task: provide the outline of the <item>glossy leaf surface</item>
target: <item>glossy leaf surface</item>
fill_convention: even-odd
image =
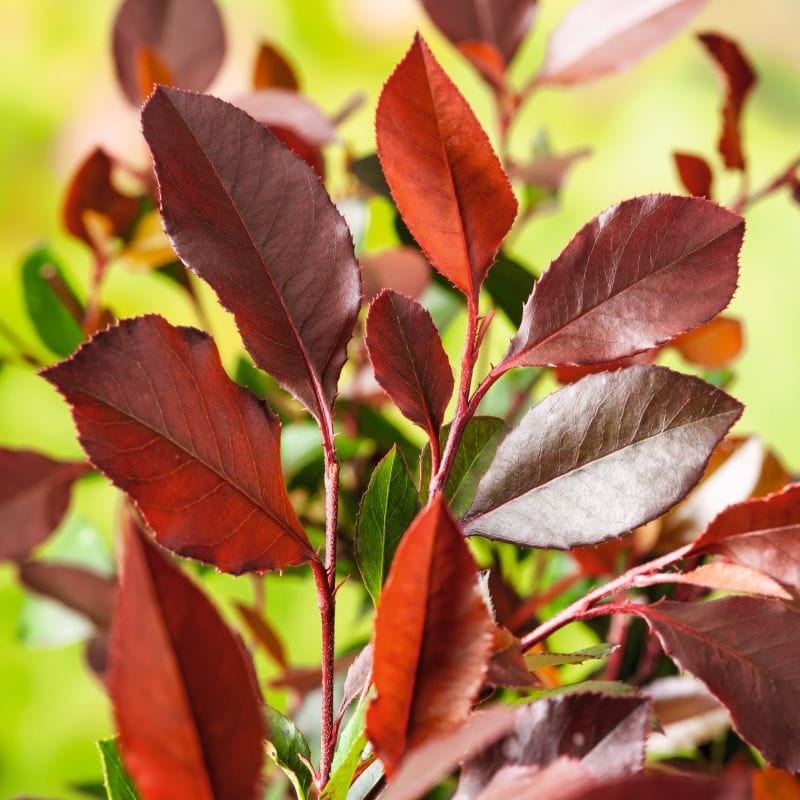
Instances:
[[[101,758],[103,774],[103,783],[109,800],[139,800],[139,795],[130,777],[127,773],[118,750],[116,739],[97,740],[97,745]]]
[[[549,39],[547,56],[537,79],[541,83],[566,85],[584,82],[627,68],[660,46],[682,29],[705,4],[705,0],[582,0],[570,11],[556,28]]]
[[[461,94],[436,61],[424,40],[418,35],[408,52],[384,86],[377,109],[376,128],[378,151],[383,171],[403,220],[433,266],[468,296],[475,296],[516,216],[517,204],[507,178],[479,122]]]
[[[585,225],[540,278],[524,308],[521,326],[505,357],[505,366],[575,364],[589,364],[613,361],[654,347],[712,318],[728,304],[737,285],[739,252],[745,224],[740,216],[703,199],[663,195],[650,195],[621,202]]]
[[[369,705],[366,719],[367,735],[390,777],[397,769],[404,755],[427,740],[455,729],[466,719],[485,673],[491,645],[490,620],[478,588],[476,566],[460,531],[441,498],[437,497],[415,520],[398,547],[389,577],[379,602],[375,624],[373,667],[373,682],[377,696]]]
[[[156,57],[178,86],[195,91],[204,91],[214,78],[221,65],[225,52],[225,36],[219,11],[213,0],[125,0],[118,11],[113,27],[113,54],[118,81],[131,104],[138,107],[144,99],[140,72],[141,54],[146,49]]]
[[[376,604],[399,542],[420,509],[420,499],[402,453],[394,446],[375,468],[361,502],[358,516],[355,545],[358,564],[365,586]]]
[[[272,707],[267,705],[265,709],[268,728],[267,732],[268,750],[270,756],[281,769],[286,773],[295,789],[299,800],[305,800],[312,781],[312,777],[305,761],[310,761],[311,755],[310,749],[306,739],[294,723]]]
[[[675,152],[674,158],[679,177],[684,187],[690,195],[698,197],[711,198],[713,178],[712,171],[705,159],[699,156],[687,153]]]
[[[800,737],[800,614],[778,601],[732,596],[715,601],[696,603],[661,602],[655,605],[638,607],[636,613],[645,618],[660,639],[666,652],[682,669],[698,677],[729,710],[735,727],[743,738],[758,749],[771,764],[793,771],[800,769],[800,757],[796,745]]]
[[[258,794],[263,753],[264,723],[254,672],[243,647],[202,592],[130,522],[124,533],[120,572],[120,587],[112,637],[108,683],[125,763],[143,796],[150,800],[189,797],[205,800],[254,800]]]
[[[24,558],[34,547],[46,539],[56,528],[62,519],[69,505],[72,483],[88,470],[84,463],[56,461],[43,455],[29,451],[0,448],[0,560]]]
[[[220,99],[160,88],[147,103],[142,115],[144,133],[154,157],[166,230],[182,260],[214,288],[223,305],[234,314],[244,341],[256,363],[293,394],[319,419],[335,397],[337,382],[360,303],[360,278],[349,229],[312,170],[247,114]]]
[[[384,290],[372,301],[366,323],[366,343],[377,381],[405,416],[424,430],[430,439],[438,440],[439,432],[454,386],[453,374],[437,330],[428,311],[416,301],[390,290]]]
[[[551,395],[531,410],[501,444],[465,519],[465,532],[534,547],[565,548],[598,543],[631,530],[656,517],[682,498],[702,476],[712,450],[743,411],[740,403],[702,381],[658,367],[633,367],[615,372],[591,375]]]
[[[134,499],[160,542],[181,555],[197,558],[227,572],[264,571],[301,563],[315,556],[288,499],[280,466],[280,425],[274,414],[251,393],[228,379],[212,339],[195,329],[174,327],[158,316],[127,320],[95,336],[71,358],[42,373],[70,402],[80,439],[93,464]]]

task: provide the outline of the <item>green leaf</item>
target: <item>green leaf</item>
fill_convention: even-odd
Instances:
[[[303,759],[310,760],[311,755],[309,746],[305,738],[292,721],[270,706],[265,706],[268,727],[267,740],[267,750],[269,755],[286,774],[292,783],[299,800],[306,800],[312,781],[312,775]]]
[[[471,419],[465,428],[445,489],[445,496],[454,514],[458,517],[465,512],[471,504],[477,489],[478,482],[490,464],[496,450],[506,431],[504,422],[499,417],[479,416]],[[426,494],[430,478],[431,463],[430,458],[430,445],[426,444],[420,455],[421,484],[422,490]],[[443,448],[449,434],[450,423],[441,430],[440,439]]]
[[[22,266],[22,278],[25,301],[29,316],[42,342],[53,352],[62,357],[71,354],[85,337],[82,330],[53,288],[53,283],[57,283],[61,288],[65,301],[71,303],[74,309],[80,309],[81,305],[65,278],[61,268],[48,248],[40,247],[29,254],[25,259]]]
[[[139,795],[131,779],[126,771],[119,752],[116,738],[96,741],[102,763],[104,784],[106,789],[108,800],[138,800]]]
[[[397,447],[393,447],[374,470],[360,506],[357,523],[355,544],[357,560],[366,588],[376,604],[400,539],[420,509],[420,499],[404,458]]]
[[[367,743],[364,731],[364,720],[367,702],[363,700],[359,705],[339,738],[332,766],[332,776],[324,788],[321,800],[346,800],[347,794]]]
[[[578,683],[547,689],[536,689],[526,694],[524,698],[520,698],[520,702],[527,702],[541,698],[587,692],[605,694],[614,696],[636,694],[638,690],[629,684],[620,681],[589,680]]]
[[[526,663],[531,670],[551,666],[559,666],[567,664],[579,664],[587,661],[605,658],[617,649],[617,646],[609,644],[600,644],[567,654],[551,653],[530,653],[525,656]]]
[[[501,251],[498,255],[497,260],[485,279],[484,286],[496,306],[502,310],[515,327],[519,327],[522,319],[522,307],[532,291],[536,279],[532,273],[524,266]]]

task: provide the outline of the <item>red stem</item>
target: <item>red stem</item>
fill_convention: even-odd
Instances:
[[[767,197],[777,190],[790,183],[795,173],[800,167],[800,157],[796,157],[789,165],[772,180],[759,189],[749,194],[743,192],[740,196],[731,206],[731,210],[739,213],[743,212],[755,203]]]

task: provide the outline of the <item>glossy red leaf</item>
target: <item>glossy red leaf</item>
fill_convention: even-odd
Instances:
[[[673,156],[680,179],[684,187],[690,195],[710,199],[712,195],[713,174],[709,165],[702,157],[687,153],[675,152]]]
[[[627,68],[663,44],[682,29],[705,4],[706,0],[582,0],[565,17],[550,36],[546,59],[536,79],[540,83],[566,85],[584,82]]]
[[[431,282],[431,273],[430,266],[424,257],[415,247],[398,247],[374,253],[365,254],[360,257],[365,302],[371,302],[385,287],[408,297],[419,298]]]
[[[267,42],[262,42],[259,47],[253,70],[253,89],[287,89],[295,92],[299,90],[299,82],[295,70],[283,53],[273,45]]]
[[[377,149],[383,171],[400,214],[432,265],[469,297],[475,297],[496,256],[502,241],[514,221],[517,203],[502,167],[477,119],[461,94],[437,62],[424,40],[418,34],[410,49],[385,85],[378,104],[376,120]]]
[[[137,199],[119,192],[112,181],[113,161],[103,149],[97,147],[79,166],[70,183],[63,207],[64,225],[71,234],[81,239],[91,247],[99,247],[102,243],[97,241],[98,235],[109,236],[120,236],[125,233],[139,213],[139,204]],[[94,230],[87,216],[92,214],[99,216],[98,225],[102,230]]]
[[[118,82],[130,102],[138,107],[145,98],[142,94],[140,58],[145,47],[180,87],[197,91],[206,89],[220,68],[225,54],[225,38],[221,17],[214,0],[124,0],[113,23],[113,54]]]
[[[644,618],[659,638],[666,652],[682,670],[689,672],[704,682],[710,690],[729,710],[736,730],[747,741],[759,750],[771,764],[793,771],[800,770],[800,668],[800,614],[779,601],[743,596],[731,596],[715,601],[696,603],[661,602],[655,605],[631,607],[632,612]]]
[[[680,336],[672,343],[686,361],[708,369],[719,369],[726,366],[740,354],[744,343],[742,324],[738,319],[721,315],[699,327]]]
[[[800,586],[800,484],[792,484],[783,490],[763,498],[749,499],[731,506],[719,513],[695,542],[693,553],[721,553],[735,562],[767,574],[788,585]]]
[[[484,677],[491,647],[491,623],[478,587],[477,568],[460,530],[438,495],[412,524],[397,549],[390,572],[378,605],[373,643],[373,682],[377,696],[367,708],[366,725],[367,735],[390,778],[396,771],[404,755],[427,740],[454,730],[466,719]]]
[[[316,557],[286,494],[280,464],[280,423],[264,403],[229,379],[222,366],[215,345],[207,335],[191,328],[175,328],[160,317],[150,316],[125,321],[97,335],[69,359],[41,373],[62,392],[70,404],[82,444],[94,465],[135,500],[160,543],[182,555],[196,558],[232,573],[281,569]]]
[[[612,696],[589,693],[575,693],[540,700],[517,709],[514,731],[480,753],[462,768],[457,798],[465,800],[476,797],[500,770],[509,766],[547,766],[564,757],[580,761],[596,779],[604,779],[640,770],[643,764],[650,717],[650,700],[640,696]]]
[[[204,800],[254,800],[259,796],[265,726],[254,672],[240,640],[230,630],[205,595],[144,536],[131,521],[124,532],[120,569],[120,587],[111,641],[108,682],[125,765],[146,800],[172,800],[177,797]]]
[[[633,367],[623,370],[589,376],[553,394],[532,409],[500,445],[494,459],[480,483],[474,503],[464,518],[465,531],[526,546],[563,549],[598,543],[627,532],[659,516],[687,493],[702,475],[712,451],[743,410],[739,402],[701,380],[658,367]]]
[[[23,558],[54,531],[62,519],[69,504],[73,482],[87,471],[86,463],[56,461],[40,454],[28,451],[0,448],[0,560]]]
[[[493,0],[489,2],[482,0],[422,0],[422,4],[433,22],[452,43],[458,46],[466,43],[479,42],[493,45],[500,54],[506,65],[510,63],[535,21],[537,9],[537,0]]]
[[[144,108],[143,131],[154,156],[166,231],[183,262],[212,285],[224,306],[234,314],[245,344],[257,364],[291,392],[318,418],[323,418],[333,399],[360,303],[360,277],[349,229],[312,170],[245,112],[215,98],[159,88]]]
[[[454,386],[453,374],[437,330],[427,310],[416,301],[390,290],[383,290],[371,304],[366,323],[366,343],[377,381],[404,415],[427,432],[430,438],[438,442],[439,432]]]
[[[716,33],[706,33],[698,36],[700,41],[714,60],[721,73],[726,89],[726,97],[722,112],[722,130],[718,148],[726,166],[731,169],[745,170],[745,159],[742,148],[740,121],[743,106],[756,81],[756,75],[747,59],[734,41]]]
[[[654,347],[716,316],[729,302],[737,286],[739,252],[744,232],[744,220],[738,215],[704,199],[662,195],[650,195],[621,202],[586,224],[537,282],[524,308],[521,325],[504,359],[504,367],[598,363],[614,361]]]

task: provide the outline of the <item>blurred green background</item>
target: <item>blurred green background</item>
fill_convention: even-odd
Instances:
[[[577,166],[567,182],[560,210],[536,218],[514,243],[511,253],[540,270],[557,254],[583,222],[619,199],[648,192],[679,191],[671,159],[673,149],[700,153],[714,160],[722,92],[710,62],[690,32],[714,29],[738,39],[755,64],[761,77],[745,113],[744,128],[754,187],[760,186],[800,152],[800,4],[795,0],[711,0],[691,29],[630,71],[571,91],[545,90],[534,98],[514,130],[512,150],[524,155],[536,131],[546,129],[555,150],[590,146],[594,155]],[[0,318],[45,359],[54,358],[39,343],[25,312],[19,271],[22,254],[37,242],[51,241],[76,286],[85,286],[90,260],[83,246],[63,234],[58,218],[65,182],[79,160],[97,143],[144,164],[136,114],[125,105],[114,81],[108,39],[116,1],[0,0],[0,299]],[[257,43],[263,37],[278,43],[297,63],[305,91],[327,111],[336,112],[357,89],[366,91],[369,103],[342,128],[357,154],[374,148],[372,116],[380,86],[405,50],[415,29],[421,27],[446,67],[491,130],[491,99],[470,68],[424,18],[416,0],[220,0],[228,30],[228,60],[212,91],[225,95],[247,88]],[[80,645],[42,649],[19,641],[32,612],[8,566],[0,566],[0,796],[74,797],[69,785],[97,780],[100,769],[92,741],[111,732],[108,706],[98,683],[84,670]],[[749,214],[740,285],[731,310],[745,321],[747,344],[731,391],[748,405],[739,430],[759,432],[795,472],[800,469],[800,368],[800,210],[783,193],[756,205]],[[29,369],[7,363],[0,371],[0,446],[27,447],[66,458],[80,455],[65,404]],[[291,659],[311,664],[318,655],[318,626],[311,584],[299,576],[267,579],[271,615],[287,638]],[[115,494],[97,477],[81,483],[67,522],[49,547],[108,552],[116,511]],[[103,295],[120,317],[156,310],[178,324],[196,322],[184,295],[157,277],[114,270]],[[542,56],[546,34],[573,2],[569,0],[542,0],[539,22],[513,68],[519,83],[533,72]],[[345,591],[341,611],[339,646],[356,641],[370,626],[358,616],[358,593]],[[234,359],[239,345],[229,320],[218,310],[211,319],[226,358]],[[211,580],[225,596],[249,596],[247,583],[216,576]],[[391,243],[388,226],[370,231],[372,244]],[[726,179],[719,185],[723,199],[736,193],[738,182]],[[10,350],[0,335],[0,353]]]

